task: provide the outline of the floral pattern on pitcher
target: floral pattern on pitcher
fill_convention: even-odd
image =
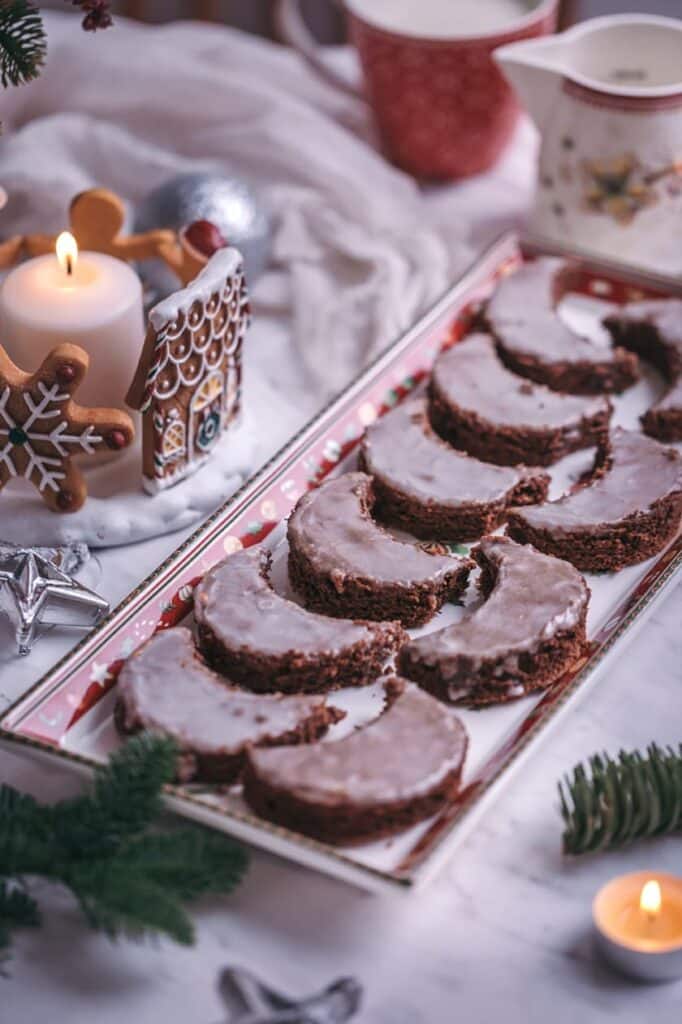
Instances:
[[[682,251],[678,243],[682,228],[682,98],[679,109],[652,111],[648,116],[633,110],[605,109],[563,93],[557,107],[554,128],[543,140],[538,191],[531,226],[536,234],[581,246],[612,258],[669,273],[682,273]]]

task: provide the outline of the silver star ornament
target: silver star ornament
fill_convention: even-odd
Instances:
[[[290,998],[276,991],[247,970],[240,967],[233,967],[224,969],[219,980],[219,991],[229,1013],[227,1024],[343,1024],[356,1015],[360,1008],[362,997],[362,988],[355,978],[342,978],[334,982],[321,991],[301,999]]]
[[[39,626],[90,628],[97,624],[109,610],[108,602],[92,591],[78,583],[66,570],[69,558],[62,560],[60,550],[16,547],[0,544],[0,609],[5,611],[15,627],[17,647],[19,655],[27,655],[35,642]]]

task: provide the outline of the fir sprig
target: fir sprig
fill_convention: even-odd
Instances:
[[[34,927],[40,924],[40,914],[37,903],[19,883],[9,884],[4,881],[0,881],[0,960],[2,959],[3,951],[10,945],[11,929],[18,927]]]
[[[137,938],[160,932],[185,945],[194,942],[193,926],[182,904],[207,893],[229,893],[240,881],[246,868],[246,854],[240,846],[223,836],[195,827],[166,829],[150,828],[162,809],[161,788],[174,777],[177,750],[169,739],[142,735],[130,741],[97,771],[91,793],[47,807],[8,786],[0,786],[0,953],[9,946],[14,927],[38,925],[40,921],[38,906],[26,888],[26,877],[41,876],[70,888],[90,925],[113,939],[122,936]]]
[[[559,785],[561,811],[565,825],[563,840],[564,853],[575,855],[623,846],[640,838],[682,831],[682,744],[677,751],[670,747],[663,749],[652,743],[643,757],[638,751],[629,753],[622,750],[615,761],[606,754],[593,756],[586,767],[580,763]]]
[[[25,0],[3,0],[0,4],[0,84],[4,87],[23,84],[37,77],[44,63],[46,52],[46,39],[41,15],[33,4]]]
[[[0,84],[3,88],[24,84],[38,77],[44,65],[46,54],[46,37],[42,17],[36,5],[30,0],[0,0]],[[88,32],[109,27],[113,23],[109,0],[71,0],[72,5],[80,8],[83,14],[82,27]]]

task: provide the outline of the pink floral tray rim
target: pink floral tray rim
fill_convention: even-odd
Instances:
[[[356,446],[366,426],[411,391],[429,371],[440,349],[460,339],[482,300],[490,294],[497,280],[522,262],[523,252],[517,237],[507,234],[492,246],[466,275],[410,330],[373,363],[345,392],[300,432],[238,492],[165,561],[90,634],[0,717],[0,737],[93,767],[95,762],[62,748],[70,729],[112,689],[123,660],[155,631],[176,625],[191,609],[193,588],[205,571],[228,553],[261,541],[290,512],[300,495],[317,484]],[[552,688],[478,772],[449,811],[438,818],[389,877],[391,881],[410,885],[429,856],[566,700],[583,684],[622,634],[682,566],[681,537],[660,558],[599,631],[583,660]],[[621,303],[677,291],[670,282],[599,264],[584,264],[571,282],[571,290]],[[255,817],[206,807],[206,815],[197,814],[196,805],[202,798],[181,786],[169,787],[173,809],[205,819],[217,813],[252,824],[246,836],[257,842],[259,832],[278,834],[290,845],[307,847],[342,862],[345,854],[270,826]],[[353,863],[357,872],[373,873],[374,869]]]

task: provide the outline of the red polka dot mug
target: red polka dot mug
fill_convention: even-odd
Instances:
[[[363,94],[372,108],[384,148],[390,159],[413,175],[425,179],[456,179],[482,172],[495,164],[511,137],[520,111],[516,96],[492,58],[493,49],[508,43],[548,34],[556,28],[558,0],[344,0],[350,39],[358,52],[364,75],[364,89],[356,88],[330,64],[308,30],[300,11],[299,0],[278,0],[278,17],[281,33],[321,75],[346,91]]]

